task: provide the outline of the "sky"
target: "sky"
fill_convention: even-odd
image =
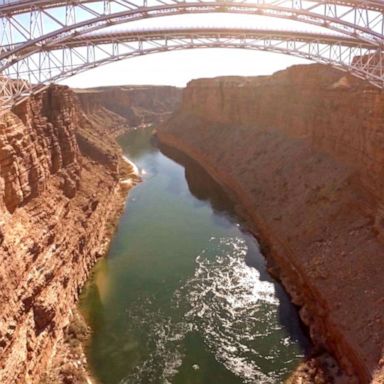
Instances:
[[[235,49],[217,49],[198,49],[160,53],[128,59],[96,68],[70,78],[62,82],[74,88],[82,88],[98,86],[129,84],[140,84],[171,85],[184,87],[191,79],[233,75],[249,76],[268,75],[296,64],[309,64],[309,61],[291,56],[265,52]],[[254,28],[287,29],[306,31],[312,31],[316,28],[295,22],[279,20],[256,16],[211,14],[166,17],[130,23],[129,28],[135,29],[166,28],[172,28],[194,26],[217,27],[221,26],[232,27],[246,26]],[[125,24],[108,29],[114,31],[120,31],[128,28]],[[323,32],[324,30],[316,29]]]
[[[233,49],[197,49],[193,50],[161,53],[128,59],[96,68],[70,78],[63,82],[73,88],[79,88],[110,85],[137,84],[170,85],[184,87],[190,79],[234,75],[247,76],[268,75],[295,64],[305,64],[311,62],[301,59],[281,54]]]

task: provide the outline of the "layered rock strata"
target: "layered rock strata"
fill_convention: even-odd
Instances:
[[[123,206],[127,183],[121,183],[122,175],[134,178],[128,166],[120,161],[121,154],[108,136],[94,140],[92,134],[86,134],[92,127],[79,107],[77,97],[66,87],[52,86],[45,92],[32,98],[12,111],[0,117],[0,347],[0,380],[1,384],[37,383],[49,367],[55,352],[62,343],[64,330],[69,324],[78,294],[96,260],[105,253],[116,220]],[[87,146],[80,140],[87,136]]]
[[[230,77],[192,81],[183,93],[183,101],[179,111],[157,132],[160,142],[181,150],[202,164],[236,199],[254,231],[260,237],[272,271],[283,283],[295,303],[301,307],[300,313],[316,345],[331,352],[348,375],[347,383],[383,383],[384,351],[384,286],[382,278],[384,267],[384,189],[384,94],[359,80],[325,66],[312,65],[293,67],[269,77],[247,78]]]
[[[117,87],[103,87],[87,89],[77,89],[76,92],[82,108],[85,111],[87,118],[93,125],[105,127],[116,136],[130,128],[142,125],[158,123],[167,119],[176,108],[181,100],[181,89],[169,86],[119,86]]]

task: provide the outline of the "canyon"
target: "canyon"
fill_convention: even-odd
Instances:
[[[343,383],[384,383],[384,286],[381,281],[384,262],[383,228],[384,98],[382,92],[359,80],[329,67],[315,64],[308,66],[295,66],[267,77],[233,77],[193,80],[184,91],[182,105],[169,121],[157,130],[157,137],[161,144],[180,150],[200,163],[232,196],[252,230],[260,240],[269,263],[270,272],[281,281],[300,310],[301,319],[308,326],[311,337],[319,351],[326,350],[334,356],[346,374]],[[341,374],[335,373],[334,380]]]
[[[175,108],[179,104],[181,97],[181,89],[170,86],[116,86],[114,87],[104,87],[88,89],[80,89],[74,90],[87,119],[91,121],[94,125],[106,127],[111,134],[115,137],[124,132],[127,127],[134,127],[143,126],[149,124],[158,124],[168,119]]]
[[[282,282],[296,305],[319,354],[328,351],[338,362],[342,370],[333,376],[345,383],[384,383],[384,287],[381,280],[384,263],[384,130],[384,97],[382,92],[355,78],[323,65],[293,66],[269,77],[229,77],[193,80],[184,91],[173,87],[127,86],[76,90],[54,85],[0,117],[0,370],[0,383],[40,383],[54,367],[54,381],[75,382],[70,351],[62,351],[66,333],[76,317],[76,302],[95,262],[106,253],[129,188],[140,180],[130,165],[122,159],[122,153],[114,138],[134,127],[156,124],[160,145],[179,150],[201,164],[226,190],[236,203],[236,208],[261,243],[272,275]],[[60,360],[62,355],[70,356],[65,362]]]
[[[123,208],[127,189],[139,181],[131,165],[122,159],[122,152],[112,137],[117,131],[127,130],[138,124],[149,124],[160,119],[174,108],[179,90],[168,87],[148,87],[134,91],[134,103],[129,98],[130,90],[115,89],[107,98],[112,104],[124,99],[127,109],[134,104],[129,116],[124,116],[96,103],[95,95],[106,100],[103,90],[83,90],[77,95],[67,87],[51,85],[44,93],[30,97],[27,101],[0,117],[0,312],[0,380],[1,384],[55,382],[85,382],[89,378],[76,376],[77,362],[66,349],[63,342],[76,314],[76,303],[80,291],[97,259],[105,254],[117,220]],[[47,378],[52,367],[58,368],[52,380]],[[60,361],[61,356],[69,356],[69,360]],[[174,90],[173,98],[168,94]],[[137,92],[142,95],[140,101]]]

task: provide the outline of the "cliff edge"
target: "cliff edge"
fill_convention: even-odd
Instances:
[[[384,94],[361,81],[322,65],[296,66],[267,77],[250,78],[232,77],[195,80],[189,83],[184,93],[181,107],[166,124],[162,125],[157,134],[160,142],[181,150],[202,164],[239,202],[254,231],[261,239],[272,272],[281,280],[300,310],[301,317],[309,328],[311,337],[316,345],[329,351],[338,361],[351,383],[383,383],[384,358],[384,287],[382,280],[384,261],[383,225],[384,221]]]
[[[49,370],[56,353],[62,347],[66,329],[70,326],[79,293],[97,259],[105,254],[117,219],[123,207],[128,186],[138,181],[130,166],[122,160],[120,149],[106,133],[97,138],[94,134],[96,127],[89,122],[73,92],[66,87],[51,86],[47,91],[32,97],[12,111],[0,117],[0,358],[0,382],[4,384],[27,383],[38,383]],[[72,375],[76,361],[67,362],[59,367],[58,377],[65,382],[74,382]],[[121,182],[129,177],[132,183]]]

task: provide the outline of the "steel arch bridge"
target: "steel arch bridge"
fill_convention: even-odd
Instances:
[[[139,30],[114,33],[101,33],[74,37],[47,47],[40,51],[18,61],[4,71],[6,77],[3,82],[0,100],[3,109],[8,109],[14,104],[20,103],[27,98],[29,94],[43,90],[52,82],[59,81],[98,66],[127,58],[161,52],[200,48],[236,48],[288,54],[326,64],[347,71],[360,78],[366,79],[376,86],[384,88],[384,66],[381,60],[376,60],[377,48],[369,43],[358,41],[348,36],[291,31],[279,31],[251,29],[198,28]]]
[[[0,108],[5,109],[20,101],[31,92],[43,89],[47,82],[56,81],[97,66],[124,58],[152,53],[182,49],[219,47],[253,49],[290,54],[335,66],[367,80],[380,88],[384,88],[384,75],[382,53],[384,38],[384,1],[378,0],[200,0],[11,0],[0,0]],[[212,12],[269,16],[275,18],[288,19],[328,29],[332,34],[236,29],[186,29],[155,31],[130,31],[118,34],[96,33],[108,26],[139,20],[164,16]]]

